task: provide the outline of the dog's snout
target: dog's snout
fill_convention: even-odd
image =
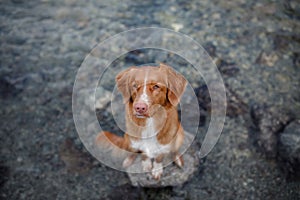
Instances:
[[[148,108],[147,104],[140,102],[139,102],[135,104],[134,107],[135,111],[138,113],[143,114],[147,112]]]

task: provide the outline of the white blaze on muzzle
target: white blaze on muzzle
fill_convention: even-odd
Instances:
[[[147,94],[147,90],[146,92],[147,88],[148,73],[148,71],[147,69],[145,76],[143,90],[143,92],[140,98],[140,101],[142,101],[147,104],[148,107],[149,105],[149,99]]]

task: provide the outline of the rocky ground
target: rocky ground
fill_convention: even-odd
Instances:
[[[42,0],[44,1],[2,0],[0,4],[0,56],[0,119],[1,148],[0,167],[0,191],[1,199],[169,199],[300,199],[300,134],[300,77],[300,4],[293,0],[281,2],[265,0],[259,2],[239,0],[225,1],[161,1],[99,1],[94,0],[84,1],[69,0],[59,1]],[[202,162],[198,172],[184,185],[176,187],[156,188],[137,188],[132,186],[126,174],[107,167],[99,162],[86,151],[77,134],[72,115],[72,91],[77,71],[85,57],[96,44],[117,33],[130,29],[145,26],[165,27],[187,34],[203,45],[216,62],[225,82],[228,101],[228,111],[223,132],[215,148]],[[209,122],[210,100],[206,87],[199,82],[195,87],[202,113],[200,131],[205,129]],[[105,107],[96,111],[98,118],[108,129],[118,131]],[[143,63],[143,52],[135,52],[122,59],[123,64]],[[155,61],[167,61],[167,56],[160,59],[154,58]]]

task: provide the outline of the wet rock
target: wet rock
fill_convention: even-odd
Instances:
[[[1,176],[0,181],[0,189],[9,178],[9,176],[10,172],[9,167],[6,166],[1,163],[0,164],[0,178]]]
[[[258,4],[255,6],[255,10],[258,10],[256,11],[264,14],[267,15],[274,15],[274,14],[277,10],[277,5],[274,3],[266,3],[262,4]]]
[[[141,195],[139,189],[134,187],[129,184],[126,184],[113,188],[112,189],[108,195],[106,199],[141,199]]]
[[[26,38],[22,36],[18,35],[13,35],[15,36],[7,36],[6,38],[6,42],[10,44],[21,45],[22,45],[26,42]]]
[[[96,90],[95,98],[96,96],[95,107],[97,109],[101,109],[106,107],[108,103],[110,103],[112,99],[112,93],[106,90],[101,87],[98,87]]]
[[[10,81],[4,77],[0,77],[0,95],[2,98],[6,98],[15,96],[19,91],[20,93],[20,90],[16,88],[14,84]]]
[[[225,82],[231,83],[240,91],[232,90],[238,94],[243,93],[244,102],[254,101],[287,106],[294,110],[298,109],[299,92],[297,92],[299,76],[296,72],[299,67],[299,39],[293,40],[288,35],[299,35],[299,21],[294,17],[300,13],[295,5],[298,0],[286,0],[288,14],[282,11],[282,3],[275,1],[267,1],[257,2],[241,0],[233,1],[159,1],[147,2],[125,1],[121,4],[114,1],[92,1],[87,2],[75,0],[53,1],[48,0],[36,1],[12,0],[1,4],[1,61],[0,74],[9,74],[7,80],[10,85],[22,91],[21,95],[16,95],[3,102],[1,109],[1,139],[2,159],[11,173],[1,189],[1,199],[101,199],[109,195],[106,199],[125,198],[129,192],[128,199],[245,199],[249,198],[258,199],[274,196],[278,199],[299,199],[299,184],[286,182],[274,167],[273,162],[268,162],[250,153],[247,145],[245,150],[237,149],[237,145],[247,143],[247,130],[243,123],[245,118],[228,119],[224,127],[224,132],[215,148],[209,156],[205,173],[188,181],[181,190],[188,195],[178,197],[168,188],[148,190],[145,196],[135,196],[129,187],[123,185],[129,181],[123,173],[104,167],[97,167],[82,176],[77,176],[72,173],[64,173],[59,159],[71,163],[78,159],[75,152],[66,150],[57,155],[58,145],[67,137],[77,137],[72,115],[72,105],[69,92],[64,93],[62,88],[73,87],[76,73],[89,49],[119,32],[139,26],[163,27],[170,28],[172,24],[183,24],[182,31],[197,41],[212,41],[217,48],[216,55],[229,63],[236,63],[241,71],[233,78],[225,79],[233,73],[229,70],[223,72]],[[127,67],[135,63],[172,60],[184,75],[190,73],[181,61],[160,52],[151,57],[143,52],[125,61],[124,57],[118,66]],[[253,62],[262,49],[268,53],[275,51],[279,58],[273,68],[269,68],[265,65],[253,66]],[[113,73],[108,73],[103,77],[108,77],[101,86],[110,92],[115,85]],[[102,121],[109,129],[116,126],[110,113],[103,110]],[[51,71],[43,77],[18,78],[44,70]],[[284,83],[275,81],[277,73],[290,78]],[[100,51],[95,58],[107,57],[106,51]],[[274,46],[271,34],[279,34],[278,40]],[[113,49],[127,47],[127,40],[124,44],[116,45]],[[277,90],[284,84],[289,89],[284,92]],[[101,61],[94,63],[99,67],[107,61]],[[0,100],[3,90],[4,84],[0,84]],[[108,68],[116,73],[118,68]],[[202,85],[200,81],[195,87]]]
[[[284,11],[289,17],[297,19],[300,19],[300,5],[299,1],[293,0],[289,0],[291,1],[284,1],[283,5],[284,9]]]
[[[237,65],[233,62],[230,62],[223,59],[218,56],[216,52],[217,48],[216,47],[212,42],[208,42],[203,46],[204,48],[207,52],[212,58],[214,62],[217,66],[219,70],[222,75],[232,76],[236,75],[239,71],[239,69]]]
[[[88,172],[92,167],[93,169],[93,162],[92,164],[93,159],[89,154],[82,151],[77,148],[74,143],[70,138],[67,138],[61,146],[60,145],[59,154],[61,159],[64,163],[67,171],[73,173],[83,173]]]
[[[125,56],[125,61],[130,63],[134,63],[136,65],[144,64],[144,58],[145,60],[144,56],[145,56],[143,52],[144,51],[139,50],[135,50],[130,52]]]
[[[12,0],[13,3],[18,4],[22,4],[26,1],[20,0]]]
[[[278,60],[279,58],[275,52],[271,52],[269,53],[265,52],[261,52],[257,58],[256,61],[256,63],[264,65],[271,67],[273,67]]]
[[[199,105],[201,110],[204,110],[206,112],[211,110],[211,99],[209,94],[208,87],[205,85],[203,85],[195,89],[195,92],[197,96]]]
[[[272,36],[273,40],[273,42],[274,50],[279,51],[288,51],[291,49],[293,49],[294,48],[290,45],[291,43],[299,45],[300,41],[300,37],[298,33],[285,31],[282,31],[278,32],[269,34]]]
[[[246,103],[234,92],[228,87],[225,87],[226,91],[227,104],[226,115],[230,117],[237,117],[238,115],[242,115],[248,112],[248,107]],[[201,110],[204,115],[208,112],[209,114],[211,111],[211,100],[210,96],[209,91],[206,85],[203,85],[198,88],[196,88],[195,92],[198,98],[199,106]]]
[[[300,52],[295,52],[293,55],[293,64],[298,68],[300,68]]]
[[[218,58],[215,62],[218,68],[222,75],[230,76],[234,76],[239,72],[239,68],[238,67],[234,62],[229,62],[225,60]]]
[[[291,114],[274,107],[270,107],[257,105],[253,105],[251,109],[250,114],[255,127],[253,131],[253,141],[256,146],[269,158],[275,158],[277,154],[277,149],[278,137],[279,133],[283,131],[284,128],[293,118]]]
[[[187,151],[183,154],[184,164],[183,168],[181,169],[173,163],[165,167],[164,168],[163,174],[160,180],[158,181],[153,178],[150,173],[128,173],[132,186],[137,186],[155,188],[171,186],[176,186],[183,185],[187,181],[198,171],[200,164],[200,160],[198,155],[200,148],[199,144],[194,141]],[[134,164],[129,167],[129,170],[141,168],[141,160],[137,159]],[[189,143],[195,138],[191,134],[186,132],[185,137],[185,143]]]
[[[0,86],[1,88],[2,86],[4,91],[5,89],[6,93],[9,92],[10,92],[13,94],[23,91],[29,91],[36,94],[39,93],[40,95],[40,93],[43,88],[42,87],[44,84],[45,78],[43,74],[38,72],[39,73],[29,73],[16,77],[3,77],[1,81],[4,84]]]
[[[217,57],[216,52],[216,46],[211,42],[209,42],[205,44],[204,43],[203,47],[211,57]]]
[[[284,131],[280,134],[279,139],[278,148],[279,162],[283,170],[287,173],[288,177],[300,179],[300,120],[296,121],[292,121],[289,125],[285,127]]]
[[[235,117],[239,115],[242,115],[248,112],[248,105],[233,91],[227,87],[226,88],[227,106],[226,115],[230,117]]]
[[[106,107],[101,109],[96,109],[96,115],[100,125],[102,129],[103,130],[111,132],[118,135],[122,136],[124,133],[120,127],[117,125],[113,115],[108,109],[109,106]]]

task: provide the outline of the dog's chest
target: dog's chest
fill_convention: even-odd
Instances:
[[[155,131],[155,126],[153,118],[149,118],[148,120],[147,118],[147,123],[146,127],[143,131],[140,140],[132,140],[131,143],[131,147],[137,150],[139,150],[146,154],[148,157],[153,158],[161,154],[169,153],[170,151],[170,145],[163,145],[159,143],[156,137],[158,131],[156,129]]]

